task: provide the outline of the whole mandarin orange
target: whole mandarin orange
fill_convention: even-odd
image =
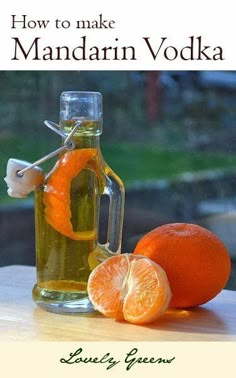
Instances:
[[[170,307],[181,308],[187,308],[203,304],[212,299],[224,288],[229,278],[231,267],[230,256],[223,242],[212,232],[196,224],[184,223],[170,223],[158,227],[148,233],[140,239],[134,251],[134,254],[140,254],[148,257],[160,265],[166,272],[170,285],[172,293],[172,298],[170,303]]]

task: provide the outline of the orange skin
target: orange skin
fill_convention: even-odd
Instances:
[[[160,265],[166,272],[170,285],[172,293],[172,299],[170,303],[170,307],[181,308],[186,308],[201,305],[214,298],[225,286],[229,277],[231,268],[230,256],[226,248],[220,239],[214,234],[208,230],[195,224],[179,223],[173,223],[158,227],[145,235],[138,243],[134,251],[135,256],[141,254],[148,257]]]
[[[48,223],[60,233],[74,240],[95,239],[94,231],[78,232],[74,232],[70,219],[71,219],[70,200],[70,188],[71,182],[87,164],[96,154],[96,150],[91,148],[87,148],[85,149],[73,150],[65,153],[60,157],[53,171],[49,177],[45,186],[43,197],[43,201],[45,206],[45,216]]]

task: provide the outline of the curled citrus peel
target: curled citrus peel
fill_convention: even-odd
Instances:
[[[48,179],[44,189],[43,200],[45,207],[45,217],[48,223],[56,230],[60,233],[74,240],[91,240],[95,238],[95,230],[81,231],[74,231],[71,221],[70,196],[70,189],[72,180],[76,177],[87,164],[89,160],[95,157],[97,149],[87,148],[85,149],[73,150],[65,153],[60,157],[54,170]]]

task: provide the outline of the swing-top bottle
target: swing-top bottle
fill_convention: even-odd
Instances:
[[[60,102],[60,129],[67,137],[74,128],[74,133],[71,139],[72,147],[60,154],[56,163],[49,173],[45,175],[44,181],[35,191],[36,260],[37,281],[33,289],[33,299],[41,307],[52,312],[63,313],[76,313],[93,311],[87,292],[87,283],[89,275],[96,265],[115,253],[120,253],[123,221],[124,199],[124,187],[122,182],[106,163],[100,149],[99,141],[102,130],[102,95],[97,92],[62,92]],[[99,244],[99,236],[100,201],[103,194],[109,197],[109,206],[107,240],[105,244]]]

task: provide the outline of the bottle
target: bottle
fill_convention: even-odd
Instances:
[[[69,135],[74,128],[75,131],[71,140],[73,149],[62,152],[52,170],[46,175],[43,183],[35,189],[36,258],[37,281],[33,289],[33,298],[37,305],[46,310],[58,313],[86,313],[94,310],[89,300],[87,292],[87,283],[90,273],[100,262],[116,253],[121,253],[121,244],[124,208],[124,186],[121,180],[111,169],[104,160],[100,149],[99,140],[102,133],[102,95],[97,92],[74,92],[62,92],[60,100],[60,125],[62,133]],[[106,194],[109,198],[109,207],[107,241],[104,245],[100,244],[98,238],[100,210],[100,198]]]

